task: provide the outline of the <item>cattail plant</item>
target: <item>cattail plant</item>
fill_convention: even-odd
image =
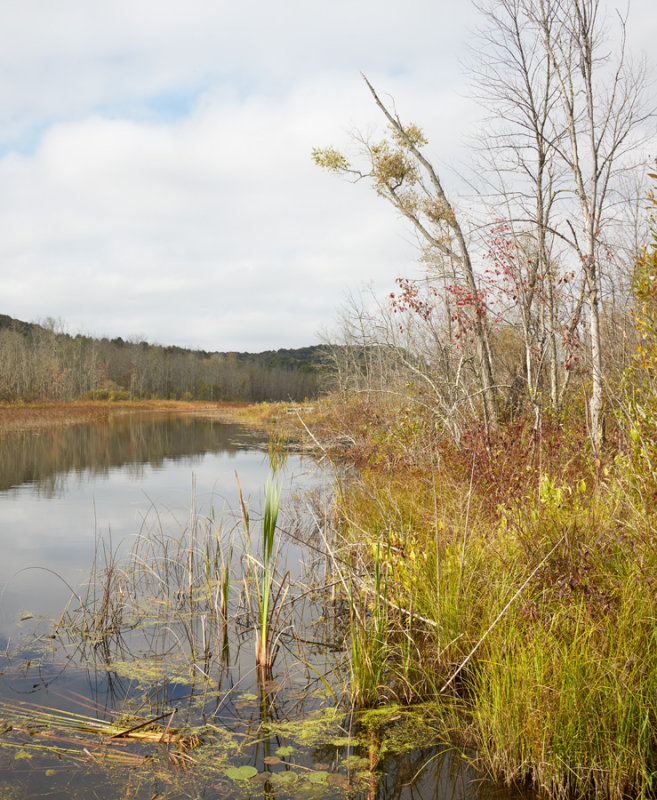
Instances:
[[[256,591],[257,606],[255,610],[256,624],[256,664],[260,670],[269,671],[273,665],[277,650],[277,641],[276,630],[287,591],[287,573],[275,588],[274,578],[276,569],[276,530],[280,506],[281,488],[277,478],[278,473],[285,465],[288,455],[281,440],[270,443],[268,456],[270,471],[265,488],[262,535],[262,562],[256,561],[254,580]],[[238,479],[243,522],[249,545],[252,544],[248,507],[242,495]]]
[[[273,665],[272,631],[270,623],[270,618],[276,607],[272,603],[272,590],[273,574],[275,563],[275,535],[280,502],[280,487],[275,481],[274,475],[270,475],[265,490],[265,501],[263,521],[263,534],[262,538],[263,548],[260,580],[256,582],[259,616],[256,643],[256,662],[259,667],[269,668]]]

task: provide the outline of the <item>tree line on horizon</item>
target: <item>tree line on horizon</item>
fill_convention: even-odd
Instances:
[[[23,401],[91,399],[125,400],[155,398],[184,400],[225,401],[299,401],[316,396],[327,380],[326,348],[321,345],[295,349],[281,349],[257,353],[235,352],[210,352],[149,343],[145,341],[101,338],[65,333],[54,319],[48,319],[39,324],[20,321],[7,315],[0,315],[0,401]]]

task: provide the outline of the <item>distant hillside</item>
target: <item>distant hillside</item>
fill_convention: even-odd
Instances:
[[[303,371],[311,371],[322,368],[325,364],[327,355],[327,348],[323,345],[317,345],[294,349],[282,349],[265,351],[258,353],[239,352],[231,353],[225,353],[221,355],[233,356],[240,362],[256,361],[270,368],[276,368],[291,369]]]
[[[0,331],[4,329],[15,331],[23,335],[27,335],[35,329],[41,328],[42,326],[32,323],[25,322],[13,318],[7,315],[0,314]]]
[[[155,397],[218,400],[297,400],[315,396],[320,389],[326,369],[328,350],[322,345],[301,348],[272,350],[259,353],[203,351],[125,340],[120,337],[112,339],[73,335],[59,331],[56,321],[49,319],[39,324],[22,321],[0,314],[0,399],[45,398],[71,399],[78,397]]]

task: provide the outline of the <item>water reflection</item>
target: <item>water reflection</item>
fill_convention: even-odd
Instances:
[[[199,416],[179,416],[171,414],[134,414],[112,416],[109,420],[88,425],[74,425],[35,431],[22,431],[5,434],[0,441],[0,492],[26,484],[32,485],[39,494],[47,498],[63,494],[72,474],[89,478],[106,476],[112,468],[125,467],[127,476],[137,479],[143,477],[143,467],[147,464],[153,469],[162,468],[166,460],[184,461],[191,468],[200,463],[206,453],[221,453],[228,457],[263,443],[263,435],[237,424],[230,424]]]
[[[0,480],[0,538],[0,642],[21,636],[20,620],[27,615],[51,617],[54,609],[63,608],[73,588],[86,579],[100,538],[112,549],[167,517],[167,526],[181,528],[187,523],[192,497],[192,475],[196,483],[194,502],[200,514],[214,514],[218,519],[237,506],[236,471],[239,475],[246,496],[258,497],[267,475],[266,459],[261,449],[267,446],[266,437],[242,426],[194,416],[137,414],[111,418],[108,422],[8,435],[1,440]],[[301,461],[292,459],[292,471],[302,471]]]

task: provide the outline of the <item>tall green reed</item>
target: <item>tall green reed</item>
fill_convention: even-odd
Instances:
[[[275,656],[272,640],[272,629],[274,605],[272,601],[272,587],[275,564],[275,539],[277,522],[280,505],[281,487],[275,481],[275,473],[273,469],[274,475],[270,475],[265,488],[265,499],[263,521],[262,544],[262,564],[259,579],[256,583],[259,618],[256,645],[256,662],[259,667],[268,668],[272,667]]]
[[[388,609],[386,604],[387,588],[387,575],[377,546],[374,558],[374,580],[370,591],[361,583],[357,590],[353,579],[349,586],[348,599],[349,606],[350,670],[350,692],[352,703],[359,708],[375,706],[386,692],[387,682],[387,659]]]
[[[260,560],[249,552],[250,562],[255,565],[253,577],[256,594],[256,664],[261,670],[268,671],[272,668],[278,649],[278,623],[287,592],[288,573],[277,583],[275,577],[278,551],[276,534],[282,490],[279,473],[284,468],[287,461],[287,451],[284,441],[271,439],[268,453],[269,473],[265,487]],[[238,480],[243,523],[250,550],[253,546],[249,511],[241,490]]]

